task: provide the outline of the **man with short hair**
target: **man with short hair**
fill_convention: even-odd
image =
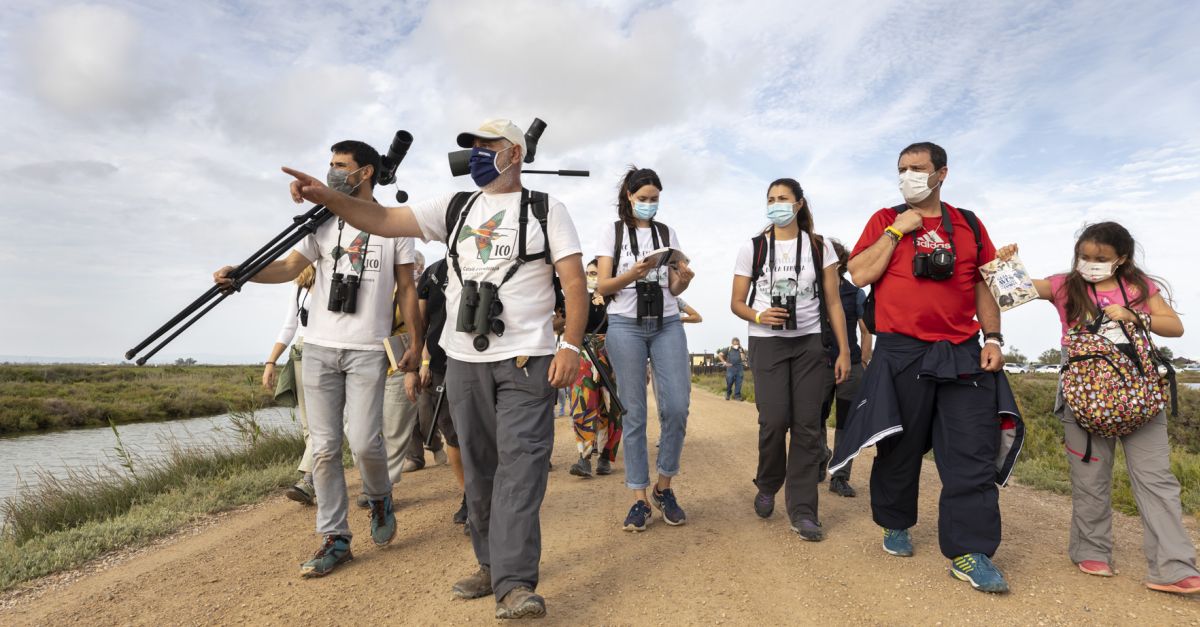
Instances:
[[[922,456],[932,448],[942,484],[938,525],[940,549],[951,560],[950,573],[985,592],[1007,592],[1007,581],[991,561],[1002,535],[997,483],[1004,484],[1019,451],[1023,427],[1004,373],[999,308],[982,279],[978,268],[995,258],[995,248],[975,215],[942,202],[939,194],[949,173],[944,149],[928,142],[906,146],[898,158],[899,185],[906,204],[878,210],[868,222],[847,265],[856,286],[874,285],[863,314],[870,320],[873,311],[876,340],[873,356],[852,410],[845,439],[837,444],[830,472],[836,472],[864,447],[879,442],[870,480],[872,517],[884,530],[883,548],[892,555],[911,556],[913,549],[908,529],[915,524]]]
[[[717,356],[726,370],[726,388],[725,399],[730,401],[731,395],[734,399],[739,401],[743,400],[742,393],[742,387],[744,379],[744,372],[746,361],[745,351],[741,348],[739,338],[735,337],[731,339],[731,345],[718,351]]]
[[[305,402],[314,460],[313,474],[317,495],[317,533],[323,536],[322,547],[301,568],[302,577],[324,576],[353,557],[350,549],[351,533],[347,518],[348,498],[342,459],[343,425],[362,476],[363,489],[369,500],[372,541],[381,546],[391,543],[396,531],[389,476],[382,434],[383,392],[387,363],[383,343],[391,331],[393,303],[399,302],[409,320],[418,320],[412,267],[414,246],[412,239],[374,236],[338,219],[330,219],[299,243],[286,259],[274,261],[250,280],[260,283],[282,283],[293,279],[310,263],[316,270],[305,338],[303,379]],[[333,145],[327,181],[336,194],[378,207],[371,195],[382,163],[378,152],[361,141],[344,141]],[[420,322],[408,326],[411,344],[418,355],[423,342]],[[229,265],[214,273],[214,281],[223,287],[231,286]],[[358,283],[356,298],[341,290],[331,298],[332,288],[352,282]],[[416,360],[413,349],[402,360],[409,369]]]
[[[337,193],[307,174],[285,168],[296,180],[292,182],[292,198],[324,204],[350,223],[374,233],[448,242],[451,270],[447,291],[448,321],[440,344],[448,355],[447,374],[450,410],[461,447],[472,541],[480,570],[454,585],[453,593],[463,599],[495,595],[497,619],[544,616],[546,602],[536,594],[541,547],[539,510],[544,496],[554,432],[554,389],[572,384],[578,372],[580,347],[587,315],[587,299],[578,235],[563,203],[522,187],[520,173],[526,150],[524,134],[510,120],[494,119],[458,137],[459,146],[471,149],[470,173],[480,192],[446,196],[409,207],[385,208]],[[562,342],[555,344],[553,274],[558,273],[566,301],[567,320]]]

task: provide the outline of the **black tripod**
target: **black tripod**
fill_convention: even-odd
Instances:
[[[240,290],[242,286],[271,263],[295,247],[303,239],[314,232],[334,215],[323,205],[316,205],[305,213],[294,217],[291,225],[235,268],[228,276],[234,284],[224,292],[216,284],[137,345],[125,353],[125,359],[131,359],[161,336],[174,329],[172,333],[135,361],[137,365],[142,365],[231,294]]]

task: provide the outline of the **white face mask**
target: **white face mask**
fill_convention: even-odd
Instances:
[[[1097,283],[1109,279],[1114,275],[1117,264],[1113,262],[1097,263],[1099,262],[1087,262],[1083,260],[1078,260],[1076,267],[1076,271],[1087,281],[1091,283]]]
[[[909,170],[899,174],[899,188],[906,202],[912,204],[918,203],[924,200],[932,193],[933,189],[928,186],[928,180],[932,173],[926,173]]]
[[[587,290],[590,292],[595,292],[598,288],[598,277],[590,276],[586,278]]]

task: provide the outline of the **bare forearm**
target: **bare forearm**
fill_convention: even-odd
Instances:
[[[423,237],[421,229],[410,207],[384,207],[374,202],[355,198],[342,194],[326,202],[326,207],[354,227],[372,234],[387,237]]]
[[[997,333],[1001,331],[1001,318],[999,306],[989,290],[982,281],[975,284],[975,299],[977,310],[977,318],[984,333]]]
[[[273,346],[267,361],[267,363],[276,363],[280,358],[286,349],[287,345],[277,342]]]
[[[292,255],[285,259],[275,261],[269,264],[259,272],[250,278],[251,282],[266,284],[275,284],[288,282],[296,278],[305,266],[309,264],[308,260],[298,253],[293,251]]]
[[[898,243],[884,233],[876,243],[852,258],[848,263],[847,268],[853,283],[860,287],[875,283],[883,274]]]
[[[589,305],[586,283],[581,262],[581,255],[573,255],[556,262],[555,267],[559,275],[564,297],[566,309],[566,323],[562,337],[564,341],[575,346],[581,346],[587,321]]]

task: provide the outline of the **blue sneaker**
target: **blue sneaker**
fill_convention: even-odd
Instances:
[[[322,546],[311,559],[301,565],[301,575],[306,578],[323,576],[331,572],[339,565],[352,560],[353,556],[350,550],[350,539],[342,536],[326,536]]]
[[[952,576],[971,583],[974,588],[985,592],[996,593],[1005,593],[1009,591],[1008,584],[1000,572],[986,555],[979,553],[971,553],[954,558],[951,562],[950,572]]]
[[[396,523],[394,514],[392,497],[388,496],[381,500],[370,500],[370,526],[372,539],[377,546],[384,546],[390,543],[396,534]]]
[[[638,500],[631,508],[623,524],[624,530],[638,532],[646,530],[652,519],[652,511],[645,501]]]
[[[651,492],[651,498],[654,504],[661,512],[666,523],[673,526],[677,526],[686,523],[686,514],[678,504],[673,491],[669,488],[659,491],[656,486]]]
[[[883,529],[883,547],[886,552],[892,555],[904,557],[911,557],[913,554],[913,547],[908,529],[899,530],[887,529]]]

